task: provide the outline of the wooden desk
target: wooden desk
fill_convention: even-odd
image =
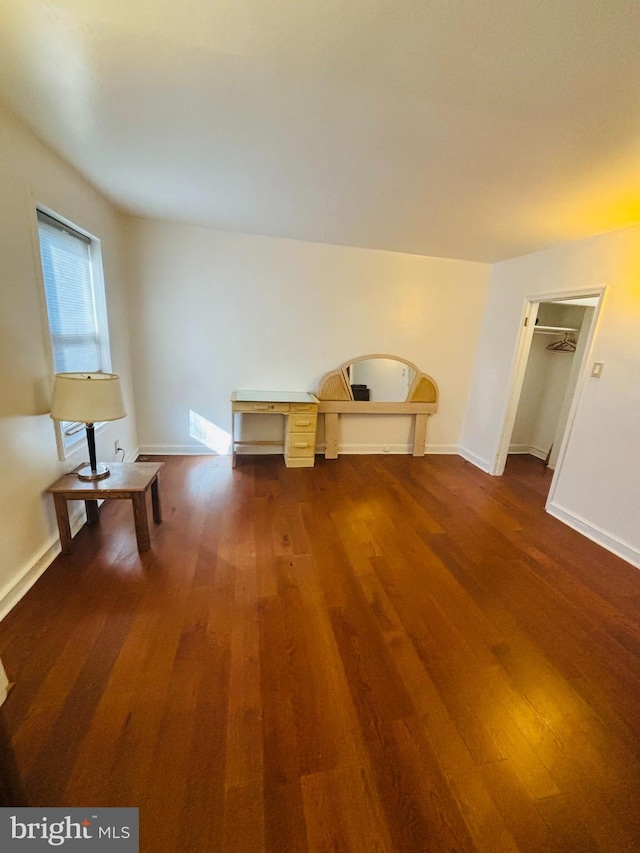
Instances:
[[[158,474],[164,463],[110,463],[110,476],[102,480],[90,481],[79,480],[75,473],[66,474],[47,489],[53,496],[62,549],[62,553],[70,553],[72,540],[69,520],[67,500],[84,500],[87,514],[87,525],[99,522],[98,501],[102,499],[128,499],[132,501],[137,544],[140,552],[148,550],[150,546],[150,540],[146,500],[146,492],[151,489],[154,523],[161,523],[161,509],[158,484]]]
[[[315,459],[318,401],[313,394],[305,392],[234,391],[231,398],[232,408],[232,467],[236,466],[237,447],[241,445],[267,445],[284,446],[284,459],[286,467],[313,467]],[[279,414],[285,417],[285,433],[283,441],[263,440],[236,440],[235,414]]]

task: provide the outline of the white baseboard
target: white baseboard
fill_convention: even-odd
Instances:
[[[471,463],[486,473],[491,473],[492,467],[491,463],[460,445],[458,449],[458,454],[467,461]]]
[[[621,540],[580,516],[552,501],[546,508],[547,512],[585,536],[636,567],[640,569],[640,550]]]
[[[0,591],[0,622],[35,583],[58,555],[61,551],[60,540],[57,533],[48,540],[43,550],[39,552],[30,560],[25,563],[17,573],[15,578]],[[85,523],[86,517],[83,509],[79,509],[74,513],[70,515],[70,524],[72,535],[76,534]]]
[[[547,456],[548,452],[541,448],[532,445],[512,444],[509,448],[509,454],[522,455],[532,455],[540,459],[545,460]]]
[[[382,455],[405,454],[411,453],[413,446],[405,443],[387,444],[378,444],[346,443],[340,445],[338,451],[339,455],[371,455],[378,454]]]
[[[345,444],[340,447],[339,454],[358,454],[411,454],[413,450],[413,444]],[[200,445],[144,445],[138,451],[140,455],[220,455],[210,449]],[[266,447],[262,445],[244,445],[237,451],[239,455],[282,455],[284,448],[272,447]],[[438,454],[455,455],[459,453],[458,445],[427,445],[424,451],[428,454]],[[324,455],[324,444],[319,444],[316,450],[316,454]]]
[[[166,455],[170,456],[175,455],[219,455],[209,448],[199,444],[190,444],[186,445],[144,445],[139,448],[138,455]]]
[[[339,448],[339,455],[392,455],[397,454],[411,455],[413,452],[413,444],[404,443],[396,444],[342,444]],[[457,455],[459,451],[458,445],[427,445],[425,448],[425,454],[442,455]],[[315,452],[324,456],[325,448],[324,444],[320,444]]]
[[[529,454],[544,461],[548,455],[548,450],[546,451],[543,449],[532,446],[529,451]]]

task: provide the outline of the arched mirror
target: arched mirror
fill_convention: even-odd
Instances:
[[[416,369],[407,363],[399,360],[380,356],[364,359],[351,363],[347,368],[347,374],[352,391],[354,400],[369,400],[375,402],[405,402],[416,375]]]
[[[316,394],[319,400],[369,402],[382,404],[389,403],[424,403],[437,404],[438,392],[435,381],[411,362],[396,356],[384,354],[372,354],[351,359],[324,376],[320,382]]]

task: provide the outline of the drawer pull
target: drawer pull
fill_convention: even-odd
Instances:
[[[294,442],[294,447],[300,449],[307,448],[310,446],[309,443],[297,442],[295,444]]]
[[[302,427],[306,427],[311,425],[311,421],[307,420],[300,420],[296,421],[296,426]]]
[[[271,406],[266,404],[264,405],[256,405],[255,404],[254,409],[259,410],[268,410],[273,407]]]

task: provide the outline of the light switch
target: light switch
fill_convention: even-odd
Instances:
[[[603,367],[604,366],[603,362],[594,362],[591,373],[592,378],[601,378]]]

